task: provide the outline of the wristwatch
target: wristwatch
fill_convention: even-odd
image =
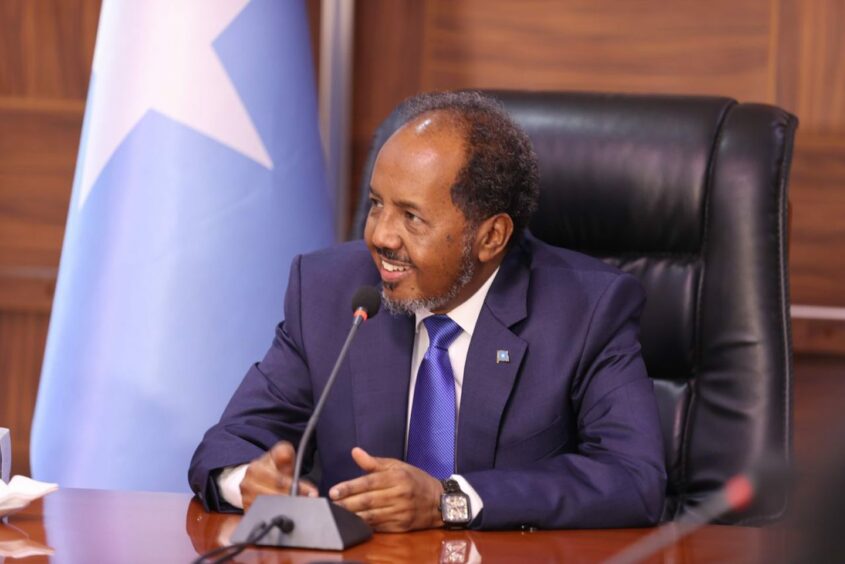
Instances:
[[[440,507],[441,517],[444,523],[444,528],[449,529],[465,529],[471,520],[471,509],[469,496],[461,490],[457,481],[453,479],[447,479],[442,481],[444,491],[441,495]]]

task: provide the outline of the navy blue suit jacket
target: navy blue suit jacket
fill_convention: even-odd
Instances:
[[[474,526],[485,528],[514,528],[527,523],[543,528],[619,527],[652,524],[659,519],[664,498],[665,478],[662,442],[654,391],[640,354],[638,319],[645,299],[640,284],[632,277],[585,255],[546,245],[528,235],[510,249],[484,302],[467,355],[457,435],[457,469],[481,496],[485,506]],[[266,357],[250,369],[217,424],[208,431],[192,459],[188,480],[208,509],[227,510],[214,481],[217,469],[254,460],[281,439],[297,444],[313,406],[327,380],[351,322],[351,296],[360,285],[379,285],[379,275],[363,242],[356,241],[294,259],[285,302],[285,318]],[[316,446],[323,473],[320,490],[362,474],[349,454],[357,444],[375,456],[403,459],[414,326],[413,318],[382,312],[361,326],[316,429]],[[498,350],[509,351],[508,363],[496,363]]]

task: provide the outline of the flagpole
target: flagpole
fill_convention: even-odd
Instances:
[[[350,159],[350,114],[352,91],[352,73],[355,0],[322,0],[321,6],[319,93],[320,132],[326,161],[327,183],[335,201],[335,223],[337,240],[343,240],[348,232],[349,181]]]

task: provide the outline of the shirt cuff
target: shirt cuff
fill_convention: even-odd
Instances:
[[[476,491],[465,478],[454,473],[450,478],[456,481],[459,485],[462,491],[468,495],[470,502],[471,516],[471,521],[475,519],[480,513],[483,508],[483,502]]]
[[[243,502],[240,487],[241,482],[243,481],[248,464],[241,464],[243,465],[227,467],[222,470],[217,478],[217,483],[219,491],[224,500],[236,508],[243,509]]]

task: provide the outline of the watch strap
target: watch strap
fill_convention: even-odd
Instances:
[[[459,493],[466,493],[461,490],[459,483],[455,479],[448,478],[440,481],[446,494]]]
[[[442,519],[444,523],[444,528],[449,529],[466,529],[472,519],[472,513],[469,495],[461,489],[459,483],[453,479],[446,479],[441,481],[444,490],[441,496],[441,502],[440,507]],[[462,498],[466,509],[465,519],[459,521],[451,520],[447,520],[444,504],[448,502],[447,498],[456,497]]]

